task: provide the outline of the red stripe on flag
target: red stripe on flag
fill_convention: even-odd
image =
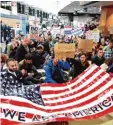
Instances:
[[[46,105],[41,108],[39,108],[38,104],[37,106],[29,103],[30,102],[19,101],[18,97],[17,100],[9,99],[5,99],[5,97],[2,97],[1,99],[1,103],[9,104],[13,106],[8,108],[11,110],[13,110],[14,109],[10,109],[14,106],[18,106],[18,110],[25,107],[26,108],[34,109],[38,111],[42,111],[46,113],[52,113],[69,110],[72,109],[79,108],[88,104],[90,104],[99,99],[100,95],[101,97],[113,89],[113,85],[112,85],[108,87],[106,86],[105,90],[104,90],[97,95],[96,95],[93,97],[89,95],[91,95],[92,94],[100,89],[105,85],[108,84],[109,86],[108,82],[112,80],[111,77],[106,78],[103,82],[100,83],[97,87],[93,88],[86,93],[84,91],[88,88],[88,86],[90,87],[96,83],[94,82],[98,82],[98,80],[102,79],[106,73],[104,71],[100,73],[101,74],[97,76],[97,78],[92,79],[92,81],[87,85],[83,87],[77,91],[73,92],[75,93],[68,94],[69,91],[70,93],[70,89],[66,88],[62,90],[59,90],[59,88],[62,88],[68,85],[64,84],[46,84],[42,84],[41,87],[51,87],[49,91],[48,89],[47,91],[42,89],[42,98],[44,94],[45,95],[48,95],[46,96],[51,97],[51,94],[55,94],[55,97],[54,97],[47,99],[44,98],[44,100],[48,101]],[[100,117],[111,112],[113,112],[113,103],[110,108],[109,106],[108,109],[105,110],[105,109],[99,113],[94,113],[96,114],[86,116],[82,116],[79,118],[75,117],[73,120],[93,119]],[[82,84],[88,80],[96,73],[100,70],[100,67],[98,67],[93,70],[92,70],[90,74],[88,75],[82,80],[78,83],[74,85],[71,88],[71,90],[75,90]],[[2,125],[18,125],[18,122],[11,121],[4,119],[2,119]],[[83,73],[69,83],[68,84],[75,84],[73,83],[80,79],[80,77],[84,75],[84,74],[89,72],[91,68],[88,68],[90,69],[83,72]],[[66,100],[67,101],[62,101],[62,100],[67,98],[68,97],[72,97],[80,92],[84,92],[85,93],[83,95],[79,95],[78,97]],[[73,119],[68,117],[65,117],[59,118],[59,116],[55,119],[58,121],[64,121],[71,120]],[[26,118],[30,118],[31,119],[36,112],[32,113],[29,113],[29,109],[27,113],[26,111]],[[68,93],[63,96],[56,97],[56,95],[61,94],[64,92],[66,92]],[[77,104],[73,104],[76,102],[80,100],[81,99],[83,99],[83,100]],[[48,102],[53,100],[56,101],[55,103],[49,103],[51,102]],[[58,101],[56,100],[60,98],[62,102],[57,102]],[[90,96],[88,100],[86,100],[84,98],[89,96]],[[89,108],[95,106],[95,104],[91,106],[89,106]],[[47,107],[45,106],[50,106],[48,110]],[[39,114],[38,117],[40,117]],[[55,88],[56,90],[53,89]],[[107,99],[109,99],[108,97]],[[86,101],[82,101],[84,100]],[[54,107],[55,106],[57,107]],[[61,106],[63,107],[60,107]]]
[[[23,104],[21,104],[22,102],[12,100],[11,102],[10,100],[10,104],[18,106],[23,106],[24,104],[24,107],[31,108],[33,108],[41,111],[45,111],[49,113],[54,112],[59,112],[57,111],[61,112],[59,111],[64,111],[68,109],[72,109],[87,105],[87,104],[91,104],[89,103],[96,101],[94,100],[98,100],[99,95],[100,95],[107,91],[111,90],[111,87],[113,90],[113,86],[110,86],[109,88],[102,92],[98,95],[86,101],[79,104],[78,104],[71,106],[70,105],[66,107],[65,106],[64,104],[64,108],[59,108],[57,107],[57,109],[50,109],[52,108],[48,109],[42,109],[37,106],[34,106],[28,103],[23,102]],[[3,103],[2,100],[1,103]],[[57,105],[57,103],[55,104]],[[75,100],[76,102],[76,99]]]
[[[71,102],[75,102],[81,100],[79,99],[83,99],[83,98],[88,96],[95,92],[99,89],[105,85],[106,85],[107,82],[104,81],[104,82],[93,89],[86,93],[82,95],[77,97],[74,99],[75,98],[71,99],[67,100],[68,101],[63,101],[63,104],[61,100],[61,102],[57,102],[57,104],[55,103],[51,103],[50,105],[53,106],[60,105],[67,104]],[[75,91],[72,95],[72,96],[80,92],[78,90],[76,93]],[[47,104],[46,102],[46,106],[48,106],[49,105],[49,100]],[[107,80],[111,79],[109,78],[107,79],[105,80]],[[66,97],[68,97],[67,95]]]
[[[63,90],[65,91],[61,90],[42,90],[41,93],[43,95],[49,95],[52,96],[49,94],[57,94],[68,91],[70,90],[68,89]],[[82,83],[86,82],[86,80],[90,80],[88,79],[92,77],[91,76],[95,75],[93,74],[95,73],[91,74],[85,78],[83,79],[85,80],[83,80],[76,85],[75,85],[72,87],[71,88],[72,90],[76,90],[76,88],[80,86]],[[101,74],[95,78],[92,82],[94,82],[94,81],[97,82],[98,80],[99,79],[107,73],[103,72]],[[78,91],[77,92],[78,93],[86,89],[88,88],[86,87],[92,85],[92,83],[89,83],[89,84],[80,90]],[[46,98],[43,99],[48,100]],[[76,92],[74,93],[75,95],[76,93]],[[67,93],[66,97],[68,95]],[[53,98],[48,98],[51,99]],[[95,83],[93,83],[93,84],[94,84]]]

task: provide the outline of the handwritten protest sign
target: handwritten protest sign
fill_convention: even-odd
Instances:
[[[75,48],[75,44],[74,43],[70,44],[63,43],[59,44],[56,44],[54,48],[55,54],[55,58],[60,59],[64,58],[62,57],[67,57],[74,58]]]
[[[71,31],[71,33],[72,35],[79,36],[83,35],[83,32],[81,28],[77,28]]]
[[[92,30],[86,32],[86,38],[90,40],[93,40],[93,42],[99,42],[99,36],[100,38],[99,34],[99,30],[93,30],[91,31]]]
[[[93,45],[93,41],[92,40],[88,40],[80,39],[79,38],[78,49],[85,52],[92,52]]]
[[[60,34],[60,28],[58,27],[56,27],[52,29],[51,32],[54,37],[58,34]]]

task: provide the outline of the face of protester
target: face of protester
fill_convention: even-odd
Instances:
[[[32,60],[25,60],[25,63],[30,64],[32,64]]]
[[[27,43],[29,46],[32,42],[32,40],[28,39],[27,38]]]
[[[44,40],[41,36],[39,40],[41,42],[43,42]]]
[[[12,43],[13,48],[19,47],[18,46],[18,45],[17,41],[13,40]]]
[[[80,56],[80,60],[83,64],[86,60],[86,56],[85,55],[82,55]]]
[[[8,62],[7,66],[9,71],[14,72],[17,70],[17,66],[16,61],[12,61]]]
[[[113,43],[111,42],[109,42],[108,45],[109,48],[112,48],[113,47]]]
[[[103,37],[103,33],[101,33],[101,37]]]
[[[49,36],[46,36],[45,38],[48,42],[49,40]]]
[[[104,38],[102,38],[101,43],[103,46],[105,43],[105,42]]]
[[[43,48],[42,48],[36,50],[39,52],[37,53],[42,54],[44,50]]]
[[[58,63],[58,59],[53,59],[53,64],[55,67]]]
[[[12,44],[14,45],[17,44],[16,40],[12,40]]]
[[[98,57],[102,57],[104,53],[103,54],[103,50],[99,50],[98,53]]]
[[[28,44],[27,38],[26,40],[25,38],[22,42],[22,43],[23,46],[27,46]]]

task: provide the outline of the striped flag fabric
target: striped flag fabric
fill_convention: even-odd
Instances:
[[[61,84],[53,84],[45,83],[39,86],[35,86],[34,89],[29,87],[29,85],[27,89],[29,89],[30,93],[36,91],[36,93],[40,94],[40,96],[36,95],[37,100],[41,101],[41,104],[37,102],[33,102],[33,99],[30,100],[34,95],[29,94],[28,98],[26,98],[18,96],[6,96],[2,95],[0,96],[1,100],[1,107],[0,105],[1,111],[1,116],[0,114],[1,120],[1,124],[4,125],[17,125],[29,123],[30,124],[45,123],[55,121],[59,121],[80,120],[86,120],[95,119],[101,117],[110,113],[113,112],[113,78],[109,76],[109,74],[105,72],[99,67],[95,65],[92,65],[77,77],[73,80],[67,83]],[[38,87],[41,89],[36,89],[36,87]]]
[[[72,27],[70,26],[65,26],[64,29],[64,34],[67,35],[71,35]]]

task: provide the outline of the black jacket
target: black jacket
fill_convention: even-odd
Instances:
[[[24,56],[28,53],[27,52],[24,46],[22,44],[17,48],[16,55],[16,59],[19,63],[21,61],[26,57]]]
[[[70,59],[68,59],[73,67],[73,78],[77,77],[79,75],[85,70],[89,67],[89,63],[87,62],[85,66],[83,66],[80,60]]]
[[[16,59],[16,55],[17,47],[13,48],[15,49],[12,48],[11,52],[9,54],[9,58],[13,58]]]
[[[100,66],[104,63],[105,59],[104,57],[100,58],[96,55],[97,56],[93,56],[92,59],[92,64],[96,64],[96,65]]]
[[[45,63],[46,57],[48,54],[47,52],[42,52],[44,53],[40,54],[36,51],[35,51],[33,52],[32,53],[32,57],[33,65],[38,69]]]
[[[29,64],[25,63],[24,59],[23,62],[22,60],[19,64],[19,70],[21,71],[23,68],[26,72],[26,76],[27,74],[28,73],[34,73],[34,75],[38,75],[38,73],[36,68],[33,64]]]
[[[50,54],[49,42],[47,41],[43,43],[44,49],[44,51],[48,52]]]

